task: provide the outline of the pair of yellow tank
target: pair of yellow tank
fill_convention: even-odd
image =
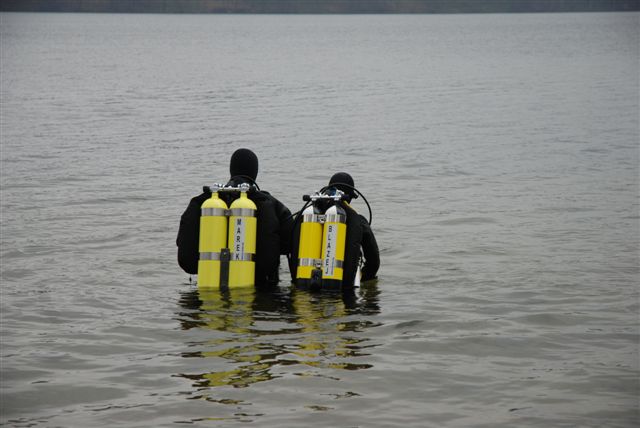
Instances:
[[[338,203],[339,199],[334,199],[335,203],[322,214],[315,203],[306,208],[302,214],[298,252],[298,261],[296,275],[296,282],[299,286],[315,288],[339,289],[342,283],[346,233],[346,214],[344,210]]]
[[[211,198],[205,201],[201,207],[199,247],[200,256],[198,264],[198,287],[203,288],[232,288],[253,285],[255,280],[255,261],[257,220],[256,215],[257,209],[255,203],[248,198],[245,191],[241,191],[239,198],[232,202],[230,207],[219,197],[218,192],[213,192]]]

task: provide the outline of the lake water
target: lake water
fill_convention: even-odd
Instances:
[[[16,427],[258,426],[263,427],[636,427],[639,422],[640,371],[639,366],[639,13],[490,15],[310,16],[19,14],[1,13],[1,425]],[[301,195],[321,188],[335,171],[348,171],[371,204],[382,264],[377,283],[364,284],[351,296],[319,295],[293,290],[285,280],[275,292],[200,293],[177,265],[175,241],[180,214],[203,186],[228,179],[228,157],[238,147],[250,147],[260,156],[259,184],[296,212],[302,205]],[[367,213],[360,199],[353,207]]]

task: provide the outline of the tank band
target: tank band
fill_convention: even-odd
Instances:
[[[298,261],[298,266],[307,266],[322,267],[323,260],[321,259],[305,258],[299,258]],[[344,261],[340,260],[335,260],[335,265],[334,263],[335,268],[343,268]]]
[[[255,254],[251,253],[234,253],[232,252],[230,256],[231,256],[230,260],[231,262],[236,261],[255,261]]]
[[[220,253],[218,252],[200,252],[199,255],[199,259],[202,260],[210,260],[219,261],[220,259]]]
[[[228,211],[222,208],[202,208],[201,211],[201,216],[226,216]]]
[[[325,222],[328,223],[346,223],[346,216],[341,214],[330,214],[325,216]]]
[[[251,253],[230,253],[230,261],[255,261],[255,254]],[[221,253],[217,252],[200,252],[199,260],[204,260],[221,261]]]
[[[311,222],[320,223],[324,222],[324,215],[312,214],[304,214],[303,217],[303,222]]]
[[[298,265],[301,266],[316,266],[320,267],[322,263],[322,259],[306,258],[299,258],[298,261]]]
[[[256,215],[256,211],[255,209],[247,208],[233,208],[229,210],[231,216],[246,217],[255,217]]]
[[[334,266],[336,268],[342,269],[344,264],[343,260],[337,260],[336,258]]]

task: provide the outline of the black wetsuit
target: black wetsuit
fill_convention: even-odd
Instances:
[[[378,245],[372,230],[366,218],[358,213],[349,206],[344,206],[347,213],[347,234],[345,250],[345,255],[343,279],[343,287],[348,287],[353,285],[361,255],[363,257],[364,263],[361,272],[361,281],[365,281],[375,279],[380,265],[379,250]]]
[[[246,194],[257,206],[257,223],[255,285],[259,286],[276,284],[279,280],[278,272],[280,261],[280,254],[289,254],[292,220],[290,210],[274,197],[264,191],[258,191],[253,188]],[[190,274],[197,274],[199,255],[199,238],[201,206],[203,202],[211,197],[211,192],[205,192],[191,199],[187,208],[181,217],[179,230],[176,242],[178,247],[178,263],[183,270]],[[238,195],[221,194],[221,198],[229,205]],[[227,184],[234,186],[241,184],[241,180],[232,180]]]

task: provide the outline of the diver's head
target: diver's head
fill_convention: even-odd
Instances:
[[[354,182],[352,177],[348,173],[342,172],[338,172],[332,176],[329,182],[329,186],[337,189],[345,193],[345,201],[349,202],[353,199],[357,198],[357,194],[354,188]]]
[[[230,162],[230,173],[231,177],[244,176],[248,177],[255,182],[258,172],[258,158],[250,149],[242,148],[235,151],[232,156]]]

